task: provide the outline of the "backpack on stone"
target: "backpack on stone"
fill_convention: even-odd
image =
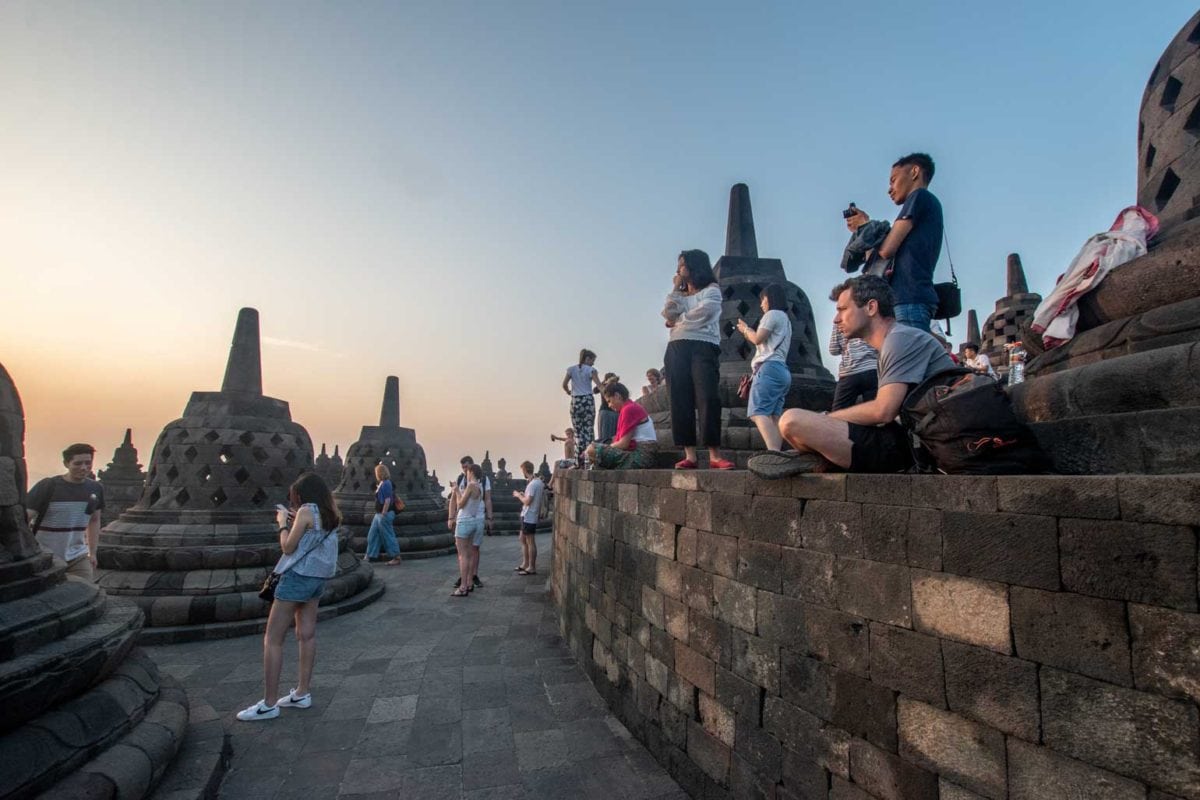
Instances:
[[[952,474],[1035,474],[1047,471],[1047,461],[1030,430],[1017,417],[1004,387],[993,379],[964,368],[954,368],[929,377],[910,392],[901,407],[900,416],[903,425],[920,446],[914,446],[914,457],[919,471]]]

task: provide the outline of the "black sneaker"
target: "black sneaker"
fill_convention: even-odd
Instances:
[[[813,472],[821,466],[825,460],[818,454],[810,452],[783,452],[771,451],[751,457],[748,462],[747,467],[752,474],[764,479],[778,479]]]
[[[484,584],[483,584],[476,574],[473,579],[473,588],[482,588]]]

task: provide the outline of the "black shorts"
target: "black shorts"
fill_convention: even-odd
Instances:
[[[521,526],[521,533],[523,534],[532,535],[536,534],[536,523],[531,523],[522,521]]]
[[[907,433],[899,423],[892,422],[882,426],[865,426],[848,422],[850,440],[852,444],[850,472],[873,473],[889,473],[906,471],[912,467],[914,463]]]

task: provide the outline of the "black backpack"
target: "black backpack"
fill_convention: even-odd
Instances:
[[[1004,387],[994,379],[960,367],[932,375],[912,390],[903,402],[900,413],[901,422],[920,447],[914,447],[914,457],[919,471],[953,474],[1035,474],[1047,471],[1047,461],[1031,432],[1017,417]]]

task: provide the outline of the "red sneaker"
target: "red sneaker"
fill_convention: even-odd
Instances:
[[[720,470],[730,470],[735,469],[736,466],[734,462],[722,459],[710,459],[709,464],[710,468]]]
[[[680,470],[693,470],[698,468],[697,462],[685,458],[674,465],[674,468]]]

